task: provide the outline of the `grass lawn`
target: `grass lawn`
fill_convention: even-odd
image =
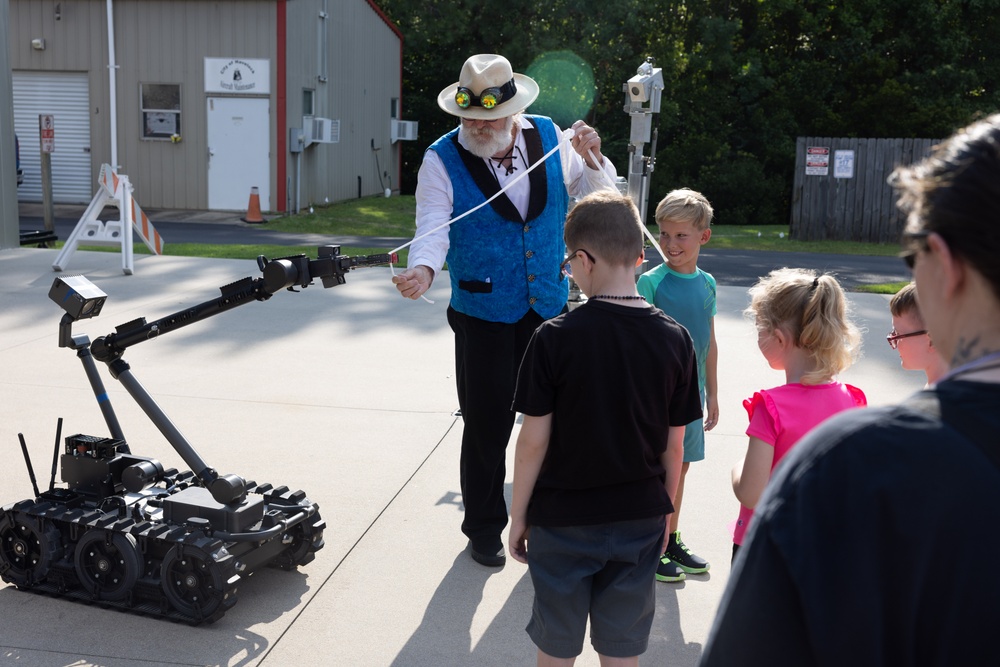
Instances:
[[[865,285],[860,285],[851,291],[869,293],[893,295],[909,283],[906,281],[901,282],[895,282],[875,284]]]
[[[414,233],[415,199],[412,195],[355,199],[306,210],[296,215],[273,218],[258,228],[293,233],[314,233],[335,236],[373,236],[411,238]],[[788,225],[778,224],[759,226],[714,225],[710,244],[712,248],[731,249],[892,256],[899,252],[899,245],[838,241],[796,241],[790,239]],[[164,252],[169,255],[240,259],[255,259],[258,255],[274,258],[299,254],[315,256],[316,248],[311,245],[291,246],[252,245],[167,244]],[[351,256],[375,254],[387,251],[383,248],[343,246],[342,253]],[[864,290],[880,293],[895,293],[903,284],[870,285]],[[407,248],[400,253],[398,266],[406,266]],[[135,253],[149,253],[144,244],[136,242]],[[84,249],[117,252],[118,248],[80,247]],[[658,231],[651,227],[654,238]]]
[[[259,228],[294,233],[313,233],[333,235],[380,236],[391,237],[412,237],[414,232],[415,200],[414,196],[395,196],[390,198],[380,197],[371,197],[349,200],[321,207],[314,207],[312,214],[306,209],[296,215],[275,218],[258,226]]]
[[[708,244],[714,248],[745,250],[757,250],[838,254],[889,256],[896,256],[900,250],[899,244],[883,244],[841,241],[800,241],[789,239],[788,225],[746,226],[722,225],[713,225],[711,239]],[[651,229],[655,237],[658,230]]]
[[[413,196],[395,196],[390,198],[374,197],[351,200],[313,209],[313,213],[303,212],[297,215],[273,219],[260,227],[286,232],[315,233],[338,235],[382,236],[410,238],[414,232],[415,200]],[[788,225],[777,224],[761,226],[714,225],[711,243],[713,247],[728,249],[814,252],[818,253],[893,256],[899,252],[899,245],[835,241],[802,242],[790,240]],[[655,238],[657,229],[650,228]]]

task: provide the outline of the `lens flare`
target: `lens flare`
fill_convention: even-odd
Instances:
[[[551,117],[561,128],[568,128],[577,120],[583,119],[589,112],[593,105],[595,97],[595,83],[592,69],[588,63],[571,51],[554,51],[541,54],[534,60],[525,73],[537,82],[540,89],[539,96],[530,108],[530,112]]]

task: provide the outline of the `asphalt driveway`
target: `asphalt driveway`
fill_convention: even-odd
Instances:
[[[699,265],[715,277],[719,285],[749,287],[774,268],[789,267],[809,268],[835,274],[845,288],[851,290],[861,285],[909,280],[910,276],[902,261],[894,257],[713,249],[710,241],[702,250]],[[330,237],[317,234],[299,234],[275,231],[242,222],[236,212],[158,211],[148,213],[166,243],[310,245],[335,245],[386,248],[396,248],[407,242],[410,238],[346,236]],[[56,207],[55,230],[61,240],[68,239],[83,212],[70,207]],[[43,230],[40,204],[21,204],[21,230]],[[647,251],[650,269],[661,262],[659,255],[654,251]],[[116,210],[110,209],[103,219],[116,215]]]

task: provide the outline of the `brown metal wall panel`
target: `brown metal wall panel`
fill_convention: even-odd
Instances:
[[[206,105],[204,86],[204,57],[266,58],[271,61],[273,97],[275,68],[274,2],[270,0],[251,2],[210,2],[155,0],[132,1],[114,0],[121,8],[122,19],[116,22],[116,31],[126,52],[135,56],[128,62],[123,62],[119,84],[119,105],[128,107],[122,127],[128,134],[128,164],[142,186],[142,198],[155,208],[205,208],[208,204]],[[181,143],[142,138],[140,99],[140,84],[181,84]],[[272,154],[274,128],[272,119]],[[275,171],[272,159],[272,180]],[[122,90],[122,81],[128,86]]]

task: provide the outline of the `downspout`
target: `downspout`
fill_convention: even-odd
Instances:
[[[113,169],[118,170],[120,166],[118,161],[117,144],[117,107],[116,74],[117,66],[116,62],[113,13],[112,0],[106,0],[106,7],[108,31],[109,89],[110,104],[109,108],[111,149],[110,162]]]
[[[398,115],[401,120],[403,117],[403,80],[404,74],[403,65],[403,37],[401,33],[398,33],[400,46],[399,51],[399,94]],[[396,154],[396,178],[395,183],[397,188],[401,190],[401,184],[402,142],[397,141]]]
[[[287,0],[278,0],[276,21],[277,37],[276,69],[277,107],[276,118],[277,134],[276,138],[277,146],[277,210],[281,212],[287,212],[287,143],[289,130],[287,126],[287,76],[286,72],[287,62]]]

